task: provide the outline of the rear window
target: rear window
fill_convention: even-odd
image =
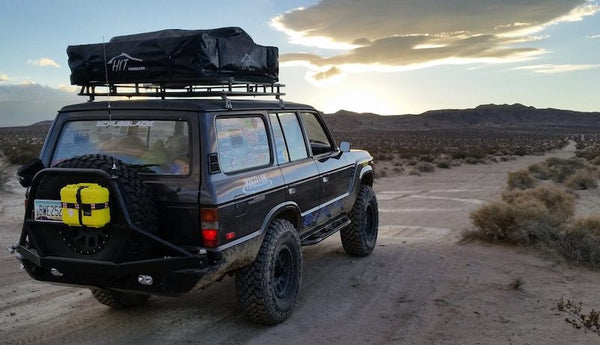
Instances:
[[[160,174],[185,175],[189,174],[190,146],[188,122],[182,121],[154,121],[120,120],[118,121],[77,121],[67,122],[64,126],[52,160],[52,165],[75,156],[90,154],[102,154],[111,156],[130,164],[146,167],[146,171]]]

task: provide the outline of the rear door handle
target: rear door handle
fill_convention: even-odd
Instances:
[[[288,190],[288,192],[291,196],[291,194],[295,194],[296,193],[296,189],[295,187],[290,187]]]
[[[329,182],[329,178],[330,180],[329,176],[326,176],[322,178],[322,181],[325,183]]]

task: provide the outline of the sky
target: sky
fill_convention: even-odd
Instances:
[[[594,0],[311,0],[294,1],[274,0],[237,1],[147,0],[143,1],[1,0],[0,46],[0,126],[24,125],[47,119],[52,119],[61,105],[86,101],[75,95],[75,88],[70,85],[66,46],[78,44],[100,43],[114,36],[167,29],[205,29],[238,25],[249,33],[257,44],[278,46],[280,56],[280,82],[286,85],[286,100],[310,104],[327,114],[341,109],[390,115],[401,114],[418,114],[428,110],[473,108],[481,104],[508,104],[519,103],[529,106],[600,112],[600,0]]]

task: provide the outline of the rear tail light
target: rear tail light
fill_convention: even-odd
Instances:
[[[218,213],[217,209],[209,208],[201,208],[200,211],[201,229],[201,233],[205,246],[210,248],[214,248],[218,247],[219,241],[219,234]]]

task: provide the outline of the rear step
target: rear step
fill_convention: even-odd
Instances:
[[[318,229],[307,237],[302,240],[301,244],[304,246],[313,245],[319,243],[338,231],[347,226],[352,222],[346,215],[335,219],[333,221]]]

